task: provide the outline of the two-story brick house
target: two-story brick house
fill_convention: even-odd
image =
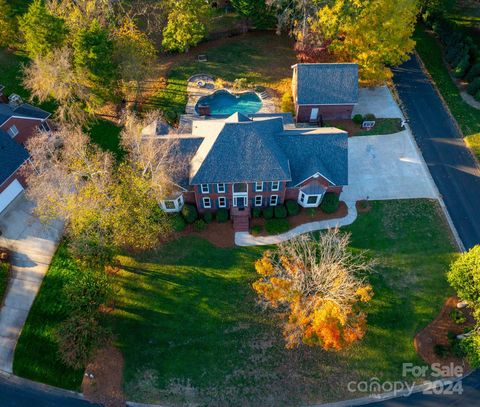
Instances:
[[[21,174],[21,169],[28,159],[29,154],[22,144],[39,129],[49,131],[50,129],[47,120],[50,116],[50,113],[23,102],[17,96],[12,95],[8,99],[0,93],[0,213],[24,190],[25,184]],[[0,91],[4,88],[0,86]]]
[[[214,211],[223,208],[230,210],[232,217],[249,216],[251,207],[275,206],[289,199],[297,200],[302,207],[318,207],[326,191],[341,193],[343,186],[348,184],[348,136],[346,132],[333,128],[297,128],[284,126],[285,116],[266,115],[246,117],[238,112],[225,119],[216,119],[197,121],[193,123],[191,134],[161,136],[165,141],[175,139],[181,152],[189,157],[189,164],[184,173],[177,175],[174,181],[177,187],[174,194],[160,203],[161,208],[167,212],[179,212],[185,202],[196,204],[199,212]]]

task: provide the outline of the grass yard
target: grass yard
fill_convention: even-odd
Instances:
[[[9,270],[10,266],[8,262],[0,262],[0,304],[2,303],[5,294],[9,279]]]
[[[238,78],[247,78],[251,84],[269,86],[282,92],[289,87],[291,75],[291,66],[296,62],[292,39],[285,36],[277,36],[270,32],[255,32],[219,41],[217,46],[209,48],[205,51],[192,50],[192,55],[188,59],[182,58],[169,69],[166,86],[156,92],[144,105],[150,109],[160,109],[171,122],[177,120],[180,115],[184,113],[187,100],[187,79],[194,74],[201,73],[209,74],[216,78],[232,82]],[[205,53],[208,58],[208,62],[201,63],[196,61],[197,53]]]
[[[156,251],[133,257],[121,256],[122,268],[115,279],[118,288],[116,308],[106,321],[116,336],[116,343],[125,357],[125,388],[128,400],[175,405],[297,405],[352,397],[346,386],[349,381],[377,377],[381,380],[401,379],[402,362],[421,363],[413,348],[413,336],[436,316],[444,300],[451,292],[443,275],[455,252],[449,232],[436,202],[425,200],[373,202],[369,213],[359,215],[359,219],[350,227],[353,249],[368,249],[379,261],[376,273],[370,277],[376,293],[370,307],[368,333],[362,342],[341,353],[325,352],[316,348],[285,349],[283,339],[274,317],[257,306],[251,284],[256,278],[252,264],[262,253],[262,247],[220,249],[199,238],[187,237],[167,244]],[[56,347],[53,335],[54,329],[66,316],[61,287],[74,270],[63,245],[61,246],[44,281],[42,288],[33,306],[15,353],[14,374],[62,387],[78,389],[83,373],[65,369],[55,357]]]
[[[58,249],[53,259],[49,269],[31,309],[15,350],[13,369],[14,374],[33,380],[72,390],[79,390],[83,375],[83,371],[77,371],[67,368],[57,357],[57,344],[55,338],[55,328],[69,316],[69,309],[63,291],[63,287],[78,271],[73,262],[68,256],[66,247],[63,243]]]
[[[480,45],[480,8],[477,0],[456,0],[453,5],[449,9],[446,15],[447,18],[453,21],[466,31],[472,38],[474,40]]]
[[[394,134],[403,130],[401,127],[401,119],[397,118],[381,118],[379,119],[375,119],[375,126],[370,130],[361,130],[356,133],[355,132],[355,136],[360,136],[383,135]]]
[[[459,124],[468,144],[478,146],[480,143],[480,111],[464,102],[457,87],[453,81],[443,60],[441,47],[436,38],[428,32],[426,32],[423,26],[419,25],[415,31],[414,38],[417,42],[416,49],[427,69],[436,83],[437,87],[445,100],[451,112]],[[480,160],[480,152],[477,147],[474,151]]]

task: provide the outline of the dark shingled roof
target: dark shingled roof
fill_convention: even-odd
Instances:
[[[205,183],[214,183],[223,182],[227,183],[283,180],[289,181],[291,176],[287,158],[274,140],[274,135],[283,131],[283,122],[281,118],[253,121],[225,122],[219,133],[206,137],[192,160],[190,176],[190,183],[194,185]]]
[[[296,64],[298,73],[297,78],[297,103],[305,105],[312,104],[352,104],[357,103],[358,97],[358,64],[353,64],[332,63],[334,64]]]
[[[348,185],[348,134],[344,132],[320,133],[313,131],[309,133],[304,129],[302,130],[287,130],[280,136],[278,136],[277,141],[280,145],[288,158],[292,175],[292,179],[288,186],[295,186],[315,174],[319,173],[336,185]]]
[[[27,150],[21,145],[14,141],[4,130],[0,129],[0,184],[6,181],[29,157]]]
[[[41,109],[31,105],[27,103],[23,103],[15,108],[5,103],[0,103],[0,125],[6,121],[13,116],[24,117],[29,118],[33,118],[41,120],[47,119],[51,114]]]
[[[178,142],[179,153],[190,160],[194,156],[204,139],[199,137],[181,137],[181,136],[174,139]],[[186,189],[189,184],[189,166],[187,165],[182,172],[175,174],[175,179],[172,180],[178,185]]]
[[[280,112],[278,113],[261,113],[247,114],[246,116],[250,119],[256,119],[273,118],[277,117],[283,119],[284,124],[293,124],[294,122],[293,118],[292,113],[288,112]],[[211,120],[226,119],[232,116],[227,115],[211,115],[209,116],[205,116],[203,120]],[[245,115],[239,113],[237,114],[241,115],[245,117]]]

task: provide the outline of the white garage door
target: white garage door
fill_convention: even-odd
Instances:
[[[4,191],[0,193],[0,213],[23,191],[23,187],[22,186],[18,180],[14,180]]]

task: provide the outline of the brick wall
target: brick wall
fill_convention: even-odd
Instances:
[[[323,117],[323,120],[329,120],[350,119],[352,114],[353,109],[353,105],[303,105],[297,107],[296,118],[297,122],[303,122],[307,123],[310,121],[310,117],[312,108],[319,108],[319,113],[318,118]]]
[[[4,124],[0,126],[4,131],[8,131],[8,130],[12,125],[16,126],[19,132],[17,136],[13,139],[19,143],[23,143],[30,137],[34,134],[38,127],[42,122],[42,120],[28,119],[11,118],[4,123]]]

